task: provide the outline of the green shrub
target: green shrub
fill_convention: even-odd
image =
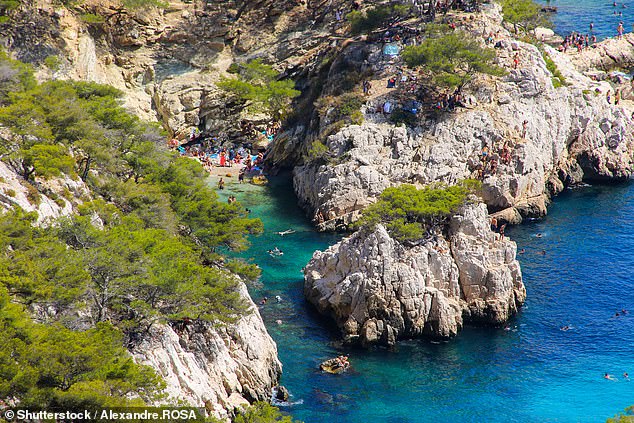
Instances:
[[[390,5],[381,5],[375,6],[365,11],[353,11],[348,14],[347,18],[350,23],[351,32],[355,35],[364,33],[368,33],[386,26],[408,16],[411,12],[411,5],[392,4]]]
[[[545,13],[541,11],[542,6],[533,0],[502,0],[501,2],[504,21],[512,24],[514,28],[515,33],[518,34],[520,29],[526,32],[532,30],[538,26],[549,26],[551,25]]]
[[[364,100],[359,95],[351,93],[346,93],[338,98],[338,112],[340,116],[345,117],[349,117],[356,112],[358,112],[363,104],[364,104]]]
[[[26,196],[28,201],[35,206],[39,205],[41,201],[41,196],[37,188],[31,184],[26,182],[25,186],[27,190]]]
[[[5,10],[3,11],[8,11],[17,9],[20,5],[21,1],[19,0],[0,0],[0,9]]]
[[[311,144],[305,156],[305,160],[310,163],[319,161],[323,162],[327,162],[330,157],[330,153],[328,148],[325,143],[318,139],[315,139]]]
[[[54,71],[54,72],[59,70],[61,65],[61,59],[56,55],[50,55],[44,60],[44,64],[52,71]]]
[[[80,15],[80,19],[85,23],[88,25],[100,25],[105,23],[105,19],[103,16],[95,14],[87,13],[88,14],[84,14]]]
[[[419,189],[412,185],[404,185],[388,188],[381,194],[377,202],[366,208],[362,213],[361,219],[352,226],[356,228],[362,228],[371,229],[380,223],[384,225],[392,237],[401,242],[414,242],[423,238],[433,229],[444,223],[449,215],[466,202],[469,194],[477,192],[480,188],[480,181],[467,180],[453,186],[437,185],[424,187]]]
[[[549,54],[542,50],[542,55],[548,70],[552,75],[552,78],[551,78],[554,88],[558,88],[569,85],[568,84],[564,77],[561,73],[552,59]]]

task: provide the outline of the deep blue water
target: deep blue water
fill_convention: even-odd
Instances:
[[[327,319],[317,316],[303,299],[301,270],[316,249],[323,249],[339,239],[339,235],[316,233],[298,207],[287,177],[274,179],[270,186],[230,185],[223,195],[237,194],[241,201],[265,222],[266,233],[252,240],[252,247],[241,256],[253,258],[263,269],[261,285],[250,289],[256,300],[267,295],[270,301],[260,308],[268,329],[277,343],[284,370],[281,383],[290,389],[295,404],[282,408],[305,423],[322,422],[362,423],[483,422],[602,422],[634,403],[634,383],[623,378],[624,371],[634,375],[634,255],[634,186],[594,187],[566,192],[555,200],[546,218],[511,228],[507,233],[527,252],[519,256],[529,297],[521,312],[504,328],[467,328],[449,343],[435,344],[423,340],[402,342],[394,351],[379,349],[368,351],[344,349],[337,343],[338,333]],[[553,0],[549,3],[560,8],[553,18],[558,34],[588,30],[591,21],[599,38],[613,35],[620,19],[630,31],[634,22],[634,0],[620,0],[616,9],[610,1],[582,0]],[[349,353],[354,370],[339,376],[321,374],[316,368],[321,361],[341,353]],[[266,251],[277,245],[285,254],[272,259]],[[298,232],[283,237],[275,233],[291,228]],[[614,316],[621,309],[631,310],[631,314]],[[615,381],[604,380],[605,372],[615,376]],[[623,17],[613,16],[614,10],[623,12]],[[573,327],[568,331],[559,330],[565,325]],[[274,299],[277,294],[283,298],[278,304]]]
[[[630,253],[634,247],[634,186],[594,187],[565,192],[552,205],[546,218],[509,229],[508,234],[527,252],[519,256],[528,293],[527,304],[507,328],[467,328],[449,343],[435,344],[424,340],[401,342],[395,351],[380,349],[370,351],[343,349],[337,342],[337,333],[326,319],[317,317],[303,300],[301,269],[316,249],[322,249],[337,240],[338,236],[315,233],[297,206],[288,179],[280,178],[266,188],[230,185],[225,195],[238,192],[241,201],[265,222],[266,234],[252,240],[252,248],[242,255],[253,257],[263,270],[262,286],[252,289],[256,301],[265,294],[270,300],[261,310],[269,331],[277,343],[284,368],[282,383],[289,388],[297,404],[282,408],[305,422],[336,422],[357,423],[382,422],[600,422],[634,403],[634,384],[621,377],[624,372],[634,375],[633,333],[634,329],[634,256]],[[316,369],[320,361],[344,352],[350,355],[354,371],[338,376],[322,374]],[[282,257],[272,258],[265,251],[276,245],[285,252]],[[292,227],[298,232],[283,237],[275,233]],[[622,309],[632,309],[632,314],[614,317]],[[605,372],[614,375],[617,381],[603,380]],[[568,332],[559,330],[564,324],[573,327]],[[283,298],[279,304],[272,298],[277,294]]]
[[[631,32],[634,21],[634,0],[618,0],[615,8],[613,2],[608,0],[552,0],[548,2],[545,0],[539,0],[540,3],[558,7],[557,13],[551,14],[551,19],[555,27],[555,31],[561,35],[567,35],[573,31],[585,33],[589,33],[590,29],[590,23],[594,23],[594,31],[598,39],[615,36],[617,35],[617,28],[620,21],[622,21],[626,32]],[[618,14],[622,12],[622,16]]]

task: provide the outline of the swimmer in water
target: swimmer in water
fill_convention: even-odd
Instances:
[[[272,250],[268,250],[267,252],[272,256],[282,256],[284,253],[277,247],[276,247]]]
[[[519,252],[519,254],[524,254],[525,253],[525,249],[523,247]]]
[[[629,375],[627,372],[624,372],[623,374],[624,380],[625,378],[628,382],[630,380]]]
[[[607,373],[604,374],[604,379],[614,381],[616,380],[613,376]]]
[[[546,255],[546,250],[543,250],[538,253],[538,254],[542,255]]]
[[[541,233],[537,233],[536,236],[538,238],[542,238],[543,236],[543,234]]]
[[[570,326],[566,325],[562,327],[559,329],[562,331],[567,331],[571,329]]]

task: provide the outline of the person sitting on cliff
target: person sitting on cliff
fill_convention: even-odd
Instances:
[[[315,216],[315,220],[316,220],[318,224],[322,224],[325,221],[323,213],[319,210],[318,210]]]
[[[505,143],[500,153],[500,158],[503,163],[508,165],[510,163],[511,159],[511,155],[507,143]]]
[[[484,163],[485,162],[488,160],[489,150],[488,146],[485,145],[482,149],[481,152],[481,159]]]
[[[496,232],[498,227],[498,222],[496,218],[494,216],[491,220],[490,227],[491,227],[491,231]]]
[[[362,86],[364,95],[366,96],[370,95],[371,85],[370,81],[366,80],[364,80]]]

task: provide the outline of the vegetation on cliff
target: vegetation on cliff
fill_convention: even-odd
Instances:
[[[418,189],[412,185],[406,184],[385,189],[376,203],[372,204],[363,211],[361,219],[354,225],[363,228],[373,228],[378,224],[383,224],[393,238],[401,242],[415,242],[430,234],[432,230],[438,227],[454,212],[467,201],[469,194],[479,191],[480,181],[466,180],[456,185],[450,186],[438,185],[425,187]]]
[[[263,63],[259,58],[242,65],[237,65],[237,78],[225,78],[218,82],[218,87],[236,96],[246,103],[246,109],[253,113],[266,113],[277,120],[285,118],[291,100],[300,95],[300,91],[294,89],[295,83],[291,80],[278,80],[279,73],[270,66]]]
[[[276,407],[270,405],[264,402],[258,402],[246,409],[243,413],[238,415],[234,421],[236,423],[301,423],[292,419],[292,417],[284,414]]]
[[[430,36],[423,40],[421,44],[404,47],[402,57],[407,66],[411,68],[421,67],[429,74],[433,84],[444,87],[454,87],[463,88],[477,73],[499,76],[504,74],[504,70],[494,64],[496,54],[493,49],[482,47],[479,42],[461,32],[441,33],[430,31]]]
[[[410,16],[412,9],[411,5],[401,4],[384,4],[375,6],[363,11],[352,11],[346,16],[350,23],[350,29],[353,35],[371,32],[394,24],[400,20]]]
[[[545,15],[541,12],[542,6],[533,0],[501,0],[502,9],[505,21],[510,23],[513,25],[515,33],[519,33],[519,31],[528,32],[539,26],[544,26],[549,25],[549,22]]]
[[[13,395],[22,404],[74,408],[138,404],[158,398],[162,384],[150,369],[134,364],[122,345],[133,345],[155,322],[186,318],[206,320],[219,324],[234,321],[246,308],[236,278],[224,267],[224,259],[215,251],[219,248],[245,249],[247,235],[261,232],[261,221],[249,218],[241,205],[221,203],[208,185],[201,165],[167,151],[161,129],[128,114],[120,105],[121,93],[111,87],[85,82],[55,81],[37,85],[27,67],[2,55],[0,59],[0,122],[3,127],[0,159],[16,171],[36,192],[42,181],[50,177],[82,178],[91,192],[80,199],[69,196],[79,214],[52,222],[45,228],[34,225],[36,217],[17,208],[0,216],[0,335],[4,338],[0,351],[0,400]],[[257,268],[234,262],[230,267],[257,278]],[[28,315],[37,311],[40,323],[33,323]]]

